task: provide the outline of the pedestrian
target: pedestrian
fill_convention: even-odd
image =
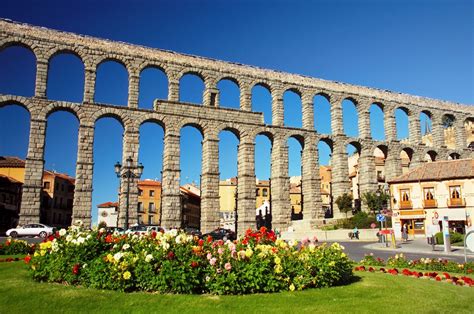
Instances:
[[[408,239],[408,230],[407,225],[405,222],[402,227],[402,236],[403,242],[406,242]]]
[[[355,226],[353,230],[353,236],[357,239],[359,239],[359,232],[357,226]]]

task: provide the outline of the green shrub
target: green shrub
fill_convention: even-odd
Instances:
[[[464,236],[463,234],[450,232],[450,242],[451,244],[455,243],[464,242]],[[436,242],[438,244],[444,244],[444,240],[443,233],[441,232],[439,232],[435,234]]]
[[[28,254],[34,252],[34,249],[35,245],[29,245],[27,241],[14,239],[7,239],[5,243],[1,244],[0,242],[0,255],[19,255]]]

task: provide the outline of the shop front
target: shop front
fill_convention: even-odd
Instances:
[[[396,236],[400,235],[401,238],[401,229],[404,224],[408,225],[407,226],[408,233],[411,237],[424,236],[425,234],[425,226],[426,216],[423,210],[401,210],[393,214],[392,221],[393,225]]]

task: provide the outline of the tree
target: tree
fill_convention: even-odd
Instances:
[[[347,213],[350,211],[352,211],[352,202],[353,198],[352,195],[348,194],[349,193],[345,193],[343,194],[337,198],[335,202],[341,212],[345,213],[347,219]]]
[[[362,195],[362,199],[370,210],[374,213],[380,209],[382,209],[385,204],[390,198],[391,197],[387,194],[382,192],[379,196],[378,196],[376,192],[367,192]]]

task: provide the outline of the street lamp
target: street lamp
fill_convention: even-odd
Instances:
[[[127,179],[126,205],[125,220],[125,229],[128,229],[129,225],[129,207],[130,185],[130,179],[139,179],[143,172],[144,166],[140,162],[136,169],[136,173],[133,171],[132,166],[133,159],[130,157],[126,159],[126,164],[122,169],[122,165],[118,162],[114,165],[115,172],[118,178],[122,178]]]

